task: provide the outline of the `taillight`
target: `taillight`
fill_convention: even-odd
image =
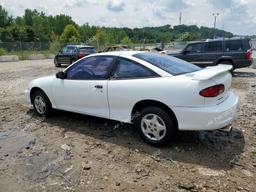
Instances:
[[[85,54],[79,53],[78,56],[79,59],[85,56]]]
[[[219,95],[224,92],[225,88],[226,87],[222,84],[217,84],[219,85],[212,86],[207,88],[200,91],[199,94],[204,97],[215,97]]]
[[[252,54],[250,50],[247,50],[247,52],[245,54],[246,59],[249,60],[251,59],[251,56]]]

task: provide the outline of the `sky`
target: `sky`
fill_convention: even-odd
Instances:
[[[233,33],[239,35],[251,35],[256,34],[256,0],[18,0],[0,0],[0,4],[14,17],[23,15],[25,9],[36,9],[44,12],[49,15],[65,14],[71,16],[74,21],[80,25],[87,23],[91,25],[125,27],[136,28],[134,27],[156,26],[160,26],[168,24],[172,26],[179,24],[179,14],[182,13],[182,24],[213,27],[214,20],[213,13],[219,13],[217,20],[217,28],[232,32]]]

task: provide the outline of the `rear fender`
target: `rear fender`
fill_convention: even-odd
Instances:
[[[233,64],[234,63],[232,57],[230,56],[222,56],[219,58],[218,59],[216,62],[216,66],[217,65],[222,63],[220,62],[227,61]]]

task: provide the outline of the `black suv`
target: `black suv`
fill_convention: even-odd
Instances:
[[[66,46],[58,52],[59,53],[55,56],[54,61],[55,66],[58,67],[62,65],[60,64],[71,64],[77,60],[83,57],[91,54],[96,53],[96,51],[94,47],[87,45],[68,45]]]
[[[185,48],[181,52],[177,53],[171,53],[167,55],[173,56],[192,63],[201,67],[210,66],[220,64],[228,64],[233,66],[233,69],[251,66],[253,60],[252,59],[252,51],[250,42],[250,38],[232,38],[230,39],[220,39],[208,40],[200,42],[195,42],[187,44]]]

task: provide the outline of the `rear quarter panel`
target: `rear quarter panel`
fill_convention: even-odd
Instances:
[[[141,79],[117,80],[110,80],[108,83],[108,98],[110,110],[110,119],[118,120],[125,122],[130,122],[131,118],[131,113],[133,108],[137,102],[144,100],[154,100],[163,103],[171,108],[180,106],[193,107],[199,107],[204,105],[204,98],[199,95],[199,91],[209,84],[215,82],[203,81],[197,81],[191,80],[191,78],[184,75],[178,76]]]

